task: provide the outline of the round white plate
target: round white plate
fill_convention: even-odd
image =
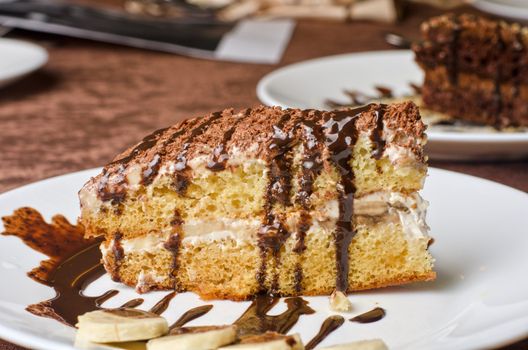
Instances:
[[[353,90],[376,96],[374,86],[379,85],[390,87],[396,96],[403,96],[413,93],[408,83],[422,84],[423,74],[414,61],[414,53],[406,50],[391,50],[372,52],[338,55],[301,62],[274,71],[264,77],[257,86],[257,94],[262,103],[269,105],[277,105],[282,107],[328,109],[326,99],[344,103],[350,103],[350,99],[345,95],[344,90]],[[528,132],[509,133],[493,132],[450,132],[429,130],[427,151],[430,158],[437,159],[467,160],[516,159],[528,157]]]
[[[34,44],[19,40],[0,38],[0,87],[12,82],[22,77],[39,68],[45,64],[48,58],[46,50],[41,47]]]
[[[485,12],[499,16],[505,17],[513,19],[524,20],[528,20],[528,2],[525,0],[477,0],[472,3],[476,8]]]
[[[353,312],[343,315],[347,318],[369,310],[376,305],[386,308],[387,316],[379,322],[368,324],[346,323],[326,339],[323,346],[355,340],[382,337],[391,349],[476,349],[489,348],[515,341],[527,336],[528,324],[528,280],[524,277],[528,268],[528,214],[528,194],[482,179],[436,169],[431,169],[422,195],[431,202],[428,219],[435,242],[430,249],[436,260],[437,281],[356,293],[349,296],[354,306]],[[15,237],[0,236],[0,337],[31,348],[60,350],[72,348],[74,330],[53,320],[37,317],[23,310],[27,305],[54,296],[51,289],[28,278],[25,273],[35,267],[44,256],[32,250]],[[77,192],[86,180],[98,173],[97,168],[41,181],[0,195],[0,216],[10,215],[18,207],[30,206],[38,210],[48,219],[59,212],[74,222],[78,214]],[[328,297],[306,297],[317,314],[303,316],[291,332],[301,332],[302,339],[306,342],[316,334],[323,320],[333,313],[328,309]],[[248,302],[215,301],[210,313],[194,321],[191,325],[229,324],[237,319],[248,306]],[[88,288],[87,295],[97,295],[109,289],[117,289],[121,292],[105,304],[112,307],[138,296],[132,289],[112,282],[106,274]],[[164,315],[170,323],[191,307],[206,304],[194,294],[185,293],[177,295]],[[152,292],[141,296],[146,299],[141,308],[149,308],[168,292]],[[271,313],[283,311],[285,307],[281,301]]]

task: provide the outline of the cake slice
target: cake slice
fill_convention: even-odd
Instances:
[[[517,24],[509,24],[472,15],[457,15],[451,14],[433,18],[422,24],[421,30],[423,41],[413,46],[417,62],[425,72],[422,94],[424,107],[466,121],[484,125],[490,125],[499,129],[506,127],[528,127],[528,29]]]
[[[113,279],[134,287],[141,293],[152,289],[171,289],[197,292],[204,298],[247,299],[261,292],[285,296],[330,294],[335,290],[345,292],[434,279],[433,261],[427,249],[430,240],[425,219],[426,203],[417,192],[422,188],[427,169],[423,148],[426,138],[418,109],[412,102],[389,105],[372,104],[356,109],[330,112],[266,107],[236,111],[230,109],[183,121],[169,128],[158,130],[118,156],[80,190],[81,213],[80,220],[88,236],[105,236],[101,248],[105,267]]]

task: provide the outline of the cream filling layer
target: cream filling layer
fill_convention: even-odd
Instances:
[[[361,217],[370,217],[380,221],[399,221],[408,240],[428,238],[428,228],[425,219],[428,202],[422,199],[418,193],[407,195],[396,192],[376,192],[356,199],[354,203],[354,215]],[[255,240],[261,224],[260,219],[238,219],[220,218],[214,221],[192,220],[183,224],[184,237],[182,241],[183,246],[206,242],[217,242],[227,239],[233,239],[238,244],[246,244]],[[153,252],[162,249],[171,232],[158,232],[131,239],[121,239],[121,245],[125,253]],[[337,200],[328,201],[326,206],[312,213],[312,224],[307,234],[322,230],[332,229],[339,213]],[[296,232],[296,227],[298,223],[298,212],[287,217],[286,224],[291,232]],[[113,241],[107,248],[101,247],[104,255],[112,247]]]

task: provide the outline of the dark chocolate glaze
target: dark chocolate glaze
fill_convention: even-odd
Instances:
[[[308,306],[308,302],[299,297],[289,298],[284,300],[287,305],[287,310],[279,315],[271,316],[266,314],[278,303],[279,299],[268,296],[257,296],[241,317],[233,324],[237,326],[237,332],[239,337],[261,334],[270,331],[285,334],[296,324],[301,315],[312,314],[316,312]]]
[[[358,115],[371,109],[371,105],[350,110],[337,111],[325,121],[324,125],[326,136],[326,145],[330,153],[330,159],[339,171],[341,189],[339,195],[339,215],[334,233],[334,238],[336,250],[336,289],[340,291],[346,292],[348,287],[349,257],[348,249],[353,237],[355,233],[352,220],[353,212],[354,195],[356,190],[354,183],[354,174],[350,164],[352,156],[353,148],[357,140],[357,130],[355,124]]]
[[[338,315],[334,315],[327,318],[323,323],[318,333],[309,341],[305,347],[306,350],[310,350],[315,348],[319,344],[334,331],[343,325],[344,321],[345,321],[343,317]]]
[[[166,311],[166,310],[170,304],[171,300],[173,299],[176,294],[176,292],[171,292],[164,297],[152,307],[149,311],[150,312],[159,315]]]
[[[204,305],[194,308],[193,308],[187,311],[176,321],[169,327],[170,330],[184,326],[185,324],[206,314],[213,308],[213,305]]]
[[[383,127],[384,129],[383,119],[386,109],[386,105],[381,104],[377,110],[375,111],[376,115],[376,127],[371,131],[370,139],[374,146],[372,153],[373,158],[379,160],[382,156],[385,149],[386,143],[385,139],[383,137]]]
[[[112,254],[114,259],[114,263],[112,271],[110,271],[110,276],[112,280],[116,282],[120,282],[119,272],[122,261],[124,257],[124,252],[122,247],[121,242],[123,235],[119,232],[115,232],[112,245]]]
[[[451,38],[449,44],[449,53],[447,59],[446,65],[448,77],[451,84],[455,86],[458,85],[458,55],[459,39],[461,34],[462,28],[460,21],[457,15],[453,15],[453,22],[454,26],[452,31]]]
[[[377,307],[367,312],[352,318],[352,319],[349,320],[353,322],[364,323],[370,323],[378,321],[382,319],[385,315],[385,310],[379,307]]]
[[[290,236],[290,232],[285,228],[281,218],[273,212],[273,205],[279,203],[288,206],[290,201],[289,197],[291,189],[291,163],[287,153],[291,150],[292,136],[287,132],[282,129],[292,116],[287,111],[282,116],[276,125],[273,126],[274,131],[269,145],[268,146],[271,155],[269,162],[270,170],[268,174],[268,184],[265,195],[264,213],[264,219],[258,234],[258,245],[260,250],[261,260],[261,265],[257,273],[256,277],[260,290],[265,290],[265,284],[267,272],[267,260],[271,253],[277,265],[279,262],[280,249],[285,241]],[[278,288],[278,273],[273,277],[271,291],[273,294]]]
[[[232,125],[224,134],[221,142],[214,148],[209,161],[208,160],[207,168],[213,171],[218,171],[225,170],[226,166],[226,163],[229,158],[226,148],[227,143],[229,142],[239,123],[244,120],[244,118],[248,116],[250,112],[250,109],[246,109],[243,117],[238,118],[234,121]]]
[[[119,307],[122,308],[134,308],[141,305],[144,301],[144,299],[140,298],[136,298],[128,301]]]

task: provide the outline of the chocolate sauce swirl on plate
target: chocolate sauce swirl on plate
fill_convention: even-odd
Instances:
[[[353,322],[364,323],[370,323],[378,321],[382,319],[385,315],[386,314],[384,309],[379,307],[377,307],[373,309],[360,315],[354,317],[349,320]]]
[[[51,224],[46,223],[39,212],[31,208],[22,208],[15,211],[13,215],[2,218],[6,230],[1,234],[16,236],[23,240],[26,244],[37,251],[47,255],[49,259],[41,262],[40,266],[28,273],[29,277],[54,289],[56,294],[54,298],[28,306],[27,310],[35,315],[52,318],[69,325],[74,325],[77,321],[77,316],[86,312],[98,309],[102,303],[118,293],[115,289],[96,297],[84,296],[83,291],[87,285],[102,276],[106,272],[101,263],[101,253],[98,246],[103,239],[84,239],[84,232],[81,227],[72,225],[62,216],[58,215],[53,217]]]
[[[316,312],[308,306],[308,302],[303,299],[298,297],[288,298],[284,300],[287,305],[287,310],[279,315],[271,316],[266,314],[278,303],[279,299],[270,296],[262,295],[255,298],[249,307],[239,319],[234,323],[237,327],[237,332],[240,337],[261,334],[270,331],[285,334],[296,324],[301,315],[308,315]]]
[[[327,318],[323,323],[319,331],[314,338],[309,341],[305,347],[306,350],[310,350],[315,348],[319,344],[329,335],[334,331],[343,325],[344,321],[345,321],[343,317],[338,315],[334,315]]]

